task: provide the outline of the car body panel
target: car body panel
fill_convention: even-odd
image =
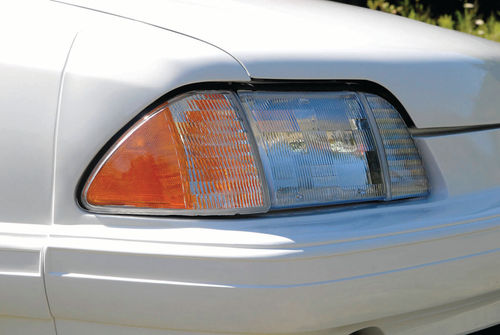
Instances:
[[[224,218],[162,217],[94,214],[77,204],[79,180],[105,143],[137,115],[165,94],[193,83],[220,82],[252,82],[253,72],[269,79],[370,79],[389,88],[408,110],[418,125],[454,125],[496,121],[497,94],[487,90],[497,90],[496,47],[479,40],[398,19],[412,34],[422,31],[420,51],[409,52],[409,42],[388,40],[394,48],[381,69],[383,51],[368,48],[349,66],[335,60],[335,46],[329,46],[322,61],[318,43],[296,53],[285,43],[258,48],[257,39],[242,53],[226,44],[188,36],[167,29],[129,19],[54,2],[44,2],[41,8],[52,15],[54,24],[64,25],[64,47],[56,48],[59,84],[29,86],[35,97],[46,93],[49,121],[26,122],[27,130],[39,135],[36,127],[48,122],[42,143],[50,143],[31,164],[48,174],[47,179],[30,185],[36,195],[38,185],[49,199],[43,214],[19,201],[12,205],[17,213],[27,212],[22,224],[0,212],[0,300],[10,302],[0,307],[0,333],[54,334],[54,320],[58,335],[93,334],[185,334],[214,333],[347,334],[368,326],[380,326],[386,334],[430,334],[446,328],[450,334],[492,325],[500,310],[500,244],[500,174],[500,129],[416,139],[431,185],[430,196],[422,199],[369,203]],[[437,42],[426,41],[428,34],[457,37],[446,52],[430,50]],[[331,4],[346,15],[369,13]],[[292,2],[283,12],[297,13],[303,2]],[[21,147],[32,153],[40,143],[20,142]],[[449,110],[440,94],[458,99]],[[486,48],[491,55],[482,58],[471,49]],[[203,25],[211,35],[224,24]],[[424,104],[431,103],[443,110],[439,117]],[[466,83],[458,82],[457,68],[468,78]],[[313,2],[317,14],[329,5]],[[174,24],[182,12],[167,12]],[[27,171],[12,168],[14,180]],[[276,59],[265,48],[283,51]],[[416,84],[408,80],[404,73],[415,75]],[[233,13],[252,6],[240,4]],[[388,17],[375,14],[375,20],[384,20]],[[288,69],[279,66],[288,58]]]
[[[0,135],[2,149],[0,153],[0,259],[0,310],[1,320],[0,333],[48,335],[55,334],[54,323],[45,292],[44,265],[51,227],[54,222],[60,222],[60,209],[66,206],[81,214],[74,197],[75,187],[83,170],[102,145],[122,126],[153,101],[178,85],[200,80],[249,80],[245,72],[237,62],[225,53],[205,43],[147,26],[118,19],[112,19],[108,16],[46,1],[21,1],[9,5],[1,12],[1,31],[14,31],[16,34],[1,34],[2,52],[0,56],[2,128]],[[57,197],[57,192],[64,184],[66,173],[65,160],[80,161],[82,165],[64,194],[65,202]],[[64,109],[74,90],[88,94],[71,115]],[[118,128],[102,131],[112,123],[108,120],[98,128],[89,111],[114,119]],[[77,153],[81,148],[91,144],[87,139],[90,134],[101,135],[87,157]],[[69,158],[56,146],[57,139],[66,144],[76,144],[77,148]],[[108,102],[95,98],[102,108],[94,109],[84,101],[90,102],[97,89],[102,91]],[[116,38],[116,33],[128,31],[132,33],[127,37]],[[169,44],[159,45],[151,38],[168,40]],[[91,131],[84,134],[85,114]],[[115,50],[105,59],[106,47]],[[68,117],[77,123],[69,125],[64,122]],[[113,109],[127,112],[115,114],[109,112]],[[115,45],[109,43],[111,39],[116,39]],[[81,56],[86,60],[78,65]],[[62,157],[64,161],[59,162],[55,157]],[[129,65],[130,72],[122,71]],[[26,21],[16,22],[22,16]],[[120,94],[122,101],[114,100]],[[77,142],[77,133],[83,137]],[[27,5],[32,11],[26,14]],[[101,68],[96,58],[101,59]],[[126,64],[131,61],[136,67]],[[119,43],[123,49],[116,49]],[[177,48],[175,53],[169,48]]]
[[[0,34],[0,41],[3,50],[0,56],[0,69],[2,76],[0,83],[0,110],[5,111],[2,115],[2,126],[0,134],[0,184],[0,212],[4,221],[24,223],[51,224],[52,198],[53,163],[50,158],[53,154],[54,146],[53,139],[57,113],[60,83],[65,61],[76,32],[60,22],[52,22],[48,24],[33,14],[25,14],[25,7],[20,3],[9,6],[2,10],[0,23],[3,31],[12,33]],[[24,15],[29,24],[17,21],[20,15]],[[45,7],[33,3],[33,10]],[[28,205],[31,210],[25,210]]]
[[[438,205],[406,203],[388,208],[352,208],[339,213],[328,211],[316,215],[315,222],[311,222],[310,216],[287,215],[262,219],[247,219],[242,222],[210,222],[203,228],[181,228],[182,223],[196,220],[163,220],[172,227],[164,228],[149,223],[150,234],[159,236],[155,239],[132,239],[134,227],[122,227],[126,222],[115,217],[116,225],[108,222],[107,227],[69,227],[65,230],[55,227],[47,255],[47,285],[53,313],[57,318],[176,330],[225,333],[290,333],[318,331],[430,308],[497,292],[500,288],[498,274],[500,219],[492,198],[499,193],[495,190],[487,196],[472,197],[443,201]],[[160,237],[171,234],[176,235],[207,236],[205,243],[159,242]],[[112,230],[130,234],[129,239],[111,239]],[[209,240],[226,235],[223,245]],[[258,245],[255,238],[259,235],[269,242]],[[451,221],[450,211],[456,214],[463,220]],[[253,245],[238,244],[238,240],[253,240]],[[117,306],[122,306],[119,313],[113,313]],[[181,227],[173,228],[175,222]]]
[[[49,227],[52,222],[52,207],[54,156],[54,135],[57,116],[60,83],[66,58],[76,31],[58,21],[48,21],[38,14],[47,7],[40,3],[30,3],[30,11],[26,11],[26,2],[3,2],[0,14],[0,43],[2,50],[0,54],[0,111],[2,118],[0,129],[0,313],[0,334],[53,335],[55,330],[45,292],[43,271],[44,251],[49,233],[43,227]]]
[[[403,314],[396,317],[381,319],[334,329],[305,333],[312,335],[342,335],[351,334],[360,329],[372,328],[375,323],[378,329],[384,329],[384,335],[441,334],[445,335],[458,334],[466,334],[464,325],[471,325],[469,330],[481,330],[487,325],[491,326],[497,324],[500,311],[500,304],[498,300],[498,295],[490,295],[475,299],[458,302],[449,305],[441,306],[433,310]],[[66,334],[79,335],[85,335],[89,333],[100,335],[118,334],[123,335],[135,335],[139,333],[143,335],[198,335],[206,333],[194,332],[189,332],[167,329],[142,328],[129,326],[120,326],[101,323],[92,323],[73,320],[63,320],[58,323],[58,329]]]
[[[221,0],[208,2],[200,0],[187,1],[137,0],[118,1],[112,0],[70,0],[66,2],[143,22],[198,38],[224,50],[240,61],[252,78],[269,79],[352,79],[369,80],[380,84],[397,96],[405,107],[418,127],[441,127],[500,123],[500,97],[497,93],[500,86],[500,45],[494,42],[400,17],[356,7],[321,0],[267,1],[239,1]]]
[[[198,82],[229,81],[249,81],[249,77],[239,63],[230,56],[216,48],[194,39],[139,23],[115,18],[111,22],[105,19],[109,16],[97,13],[90,13],[93,20],[89,19],[92,25],[82,29],[76,39],[68,60],[64,77],[60,109],[58,137],[56,148],[55,219],[56,223],[71,224],[87,223],[88,218],[80,215],[82,210],[74,204],[79,181],[87,166],[110,138],[148,106],[168,92],[181,86]],[[99,18],[103,21],[101,26],[95,21]],[[165,43],[158,43],[164,39]]]
[[[288,212],[244,218],[166,218],[100,215],[86,212],[71,202],[84,163],[90,160],[103,143],[163,90],[172,88],[161,86],[150,94],[131,96],[131,90],[124,89],[102,77],[108,71],[113,71],[113,56],[136,44],[129,33],[122,43],[117,37],[112,48],[98,41],[111,39],[105,34],[82,34],[82,40],[77,41],[67,67],[65,89],[70,91],[63,97],[60,125],[68,131],[60,131],[58,174],[56,222],[51,228],[46,267],[47,292],[54,317],[70,332],[90,322],[109,326],[89,326],[109,330],[115,325],[117,333],[124,326],[195,332],[297,333],[319,331],[431,308],[471,299],[500,290],[497,267],[491,265],[478,282],[475,269],[463,275],[462,268],[482,268],[498,259],[498,234],[497,177],[499,130],[458,135],[422,138],[417,143],[424,158],[432,187],[431,196],[425,200],[307,210],[298,213]],[[97,63],[84,52],[97,44],[110,58],[98,58],[103,64],[98,76],[84,77],[87,62]],[[148,34],[172,34],[132,23],[122,23],[119,31],[130,27]],[[226,80],[244,81],[245,74],[236,62],[228,58],[227,66],[233,66],[236,74]],[[135,66],[141,74],[145,65],[128,61],[128,74],[135,80]],[[457,142],[464,149],[463,158],[446,149]],[[125,114],[126,106],[116,105],[116,100],[138,105]],[[85,103],[91,96],[96,105],[89,111]],[[212,80],[196,72],[200,82]],[[107,101],[110,89],[113,93],[113,103]],[[461,176],[466,170],[470,177],[465,181]],[[405,292],[405,304],[401,303],[401,292]],[[484,165],[474,164],[478,160],[485,161]],[[467,154],[478,155],[466,160]],[[81,140],[74,134],[79,129]],[[121,313],[113,313],[119,305]],[[457,167],[457,159],[464,159]],[[88,147],[80,148],[83,141]]]

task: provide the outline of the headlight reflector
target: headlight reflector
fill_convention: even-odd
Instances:
[[[384,199],[385,193],[376,145],[372,133],[365,111],[356,93],[350,92],[302,92],[298,94],[290,92],[238,92],[244,108],[248,116],[259,147],[259,150],[270,186],[272,208],[281,208],[354,201]]]

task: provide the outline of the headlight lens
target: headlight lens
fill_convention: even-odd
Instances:
[[[194,91],[174,98],[146,115],[122,135],[93,170],[82,191],[82,202],[88,209],[98,212],[152,214],[211,215],[256,213],[274,209],[421,196],[428,193],[427,181],[420,157],[406,126],[392,105],[377,95],[345,91],[338,92]]]
[[[378,130],[382,140],[384,153],[387,165],[389,184],[389,190],[388,199],[394,199],[425,195],[428,191],[428,183],[420,156],[412,138],[406,126],[397,110],[388,102],[384,99],[378,96],[371,94],[363,94],[366,98],[368,105],[375,119]]]
[[[275,208],[292,207],[363,200],[373,200],[385,198],[384,184],[375,142],[367,115],[357,94],[352,92],[304,92],[299,94],[286,92],[239,92],[242,104],[250,120],[269,183],[271,195],[271,206]]]

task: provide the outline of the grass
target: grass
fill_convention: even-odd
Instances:
[[[475,3],[464,1],[462,10],[436,17],[433,17],[430,8],[425,6],[417,0],[413,3],[408,0],[401,0],[396,4],[383,0],[367,0],[367,6],[369,8],[407,17],[416,20],[440,26],[444,28],[456,30],[492,40],[500,42],[500,12],[492,13],[489,17],[485,18],[480,15],[477,0]]]

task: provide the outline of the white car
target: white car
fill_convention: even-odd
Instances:
[[[155,335],[240,334],[348,335],[353,334],[463,334],[500,323],[500,44],[395,16],[327,1],[77,0],[54,1],[3,0],[0,19],[0,334],[44,335],[131,334]]]

